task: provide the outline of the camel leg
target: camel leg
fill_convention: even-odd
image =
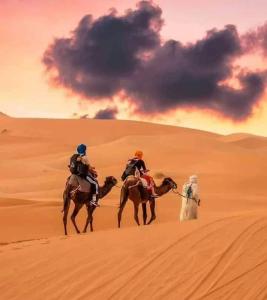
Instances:
[[[143,224],[146,225],[147,215],[146,203],[142,203],[143,217]]]
[[[63,218],[64,230],[66,236],[67,234],[67,221],[68,213],[70,205],[70,201],[71,202],[69,198],[65,197],[67,198],[64,198],[64,210]]]
[[[120,228],[121,221],[122,215],[123,210],[127,202],[128,198],[125,198],[122,202],[119,209],[118,216],[118,228]]]
[[[66,205],[67,205],[67,201],[69,200],[70,194],[69,194],[71,190],[71,186],[67,184],[69,183],[68,182],[69,178],[68,178],[63,194],[63,206],[62,211],[63,213]]]
[[[140,225],[138,215],[139,205],[140,204],[136,202],[135,204],[134,202],[134,218],[136,222],[138,225],[139,227]]]
[[[91,207],[89,204],[87,207],[87,218],[86,223],[84,228],[83,233],[86,233],[89,222],[90,222],[90,228],[92,232],[93,230],[93,213],[95,209],[95,207]]]
[[[151,218],[148,223],[149,224],[150,224],[156,219],[155,208],[155,199],[154,199],[150,201],[149,200],[151,213]]]
[[[79,234],[80,232],[77,226],[75,219],[78,213],[83,205],[84,204],[76,203],[75,202],[75,207],[71,216],[71,219],[75,228],[77,233]]]
[[[93,216],[91,216],[90,225],[90,231],[93,232]]]

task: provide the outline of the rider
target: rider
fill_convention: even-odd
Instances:
[[[153,178],[147,174],[149,171],[146,167],[145,163],[143,159],[143,153],[141,150],[137,150],[134,155],[134,158],[133,158],[128,161],[128,165],[131,164],[134,166],[134,174],[137,178],[141,178],[140,177],[145,179],[147,183],[147,189],[151,191],[151,194],[153,198],[158,197],[158,196],[155,192],[155,184]]]
[[[84,177],[91,185],[93,194],[92,199],[90,202],[90,204],[95,206],[99,206],[98,202],[99,186],[97,179],[97,174],[94,167],[90,166],[89,159],[88,161],[88,157],[86,154],[87,146],[83,144],[79,144],[77,148],[77,152],[79,155],[77,159],[77,162],[81,161],[80,162],[85,166],[87,166],[87,171]]]
[[[138,171],[140,172],[140,175],[144,174],[147,170],[144,160],[142,159],[143,157],[143,152],[139,150],[138,149],[135,153],[134,157],[132,159],[128,160],[128,164],[126,165],[132,164],[134,167],[134,169],[133,169],[135,172]],[[134,175],[133,173],[132,175]]]

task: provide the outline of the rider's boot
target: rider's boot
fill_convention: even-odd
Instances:
[[[160,195],[156,194],[154,187],[154,185],[151,190],[152,194],[151,192],[151,196],[154,198],[158,198],[159,196]]]
[[[92,197],[92,200],[90,201],[90,205],[97,207],[101,206],[98,204],[98,198],[96,194],[95,193]]]

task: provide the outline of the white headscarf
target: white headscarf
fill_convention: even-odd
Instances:
[[[193,175],[189,177],[189,182],[190,184],[197,183],[198,180],[197,175]]]

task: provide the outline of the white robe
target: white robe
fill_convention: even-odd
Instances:
[[[184,197],[181,197],[182,202],[180,214],[180,222],[188,220],[197,219],[198,215],[198,204],[197,204],[199,200],[198,187],[198,186],[197,182],[191,182],[184,184],[182,194]],[[188,188],[191,184],[192,192],[192,198],[193,198],[197,201],[195,201],[191,199],[185,198],[186,196],[186,192]]]

